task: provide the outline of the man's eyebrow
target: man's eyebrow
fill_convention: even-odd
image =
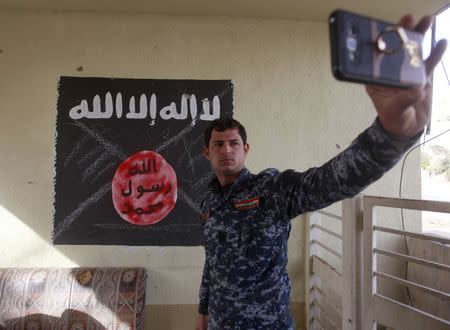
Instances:
[[[212,142],[223,142],[227,141],[234,142],[239,142],[239,139],[237,138],[233,138],[235,139],[228,139],[230,140],[224,139],[212,139]]]

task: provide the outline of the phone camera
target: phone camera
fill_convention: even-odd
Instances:
[[[346,47],[348,51],[348,57],[350,61],[355,61],[356,57],[356,53],[358,46],[358,42],[356,38],[352,36],[348,36],[346,40]]]
[[[346,46],[347,50],[351,52],[355,52],[357,50],[358,42],[356,38],[352,36],[348,36],[346,40]]]

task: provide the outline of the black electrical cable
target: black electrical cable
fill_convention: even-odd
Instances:
[[[401,171],[399,189],[399,198],[401,198],[402,190],[402,184],[404,168],[405,162],[410,153],[414,150],[428,142],[437,138],[446,133],[450,131],[449,129],[429,139],[416,146],[410,150],[408,152],[403,159]],[[432,30],[431,47],[434,48],[436,44],[436,16],[441,13],[449,9],[450,9],[450,5],[443,8],[438,12],[433,15],[434,17],[432,25]],[[440,61],[446,78],[449,86],[450,86],[450,81],[442,59]],[[414,306],[410,292],[409,288],[406,286],[406,290],[409,302],[411,306]],[[405,232],[405,226],[403,208],[401,208],[401,216],[402,228]],[[406,281],[408,278],[408,268],[410,262],[406,261],[405,273],[404,277]],[[406,236],[407,235],[403,235],[404,240],[407,254],[409,255],[409,248]],[[429,123],[426,128],[426,136],[430,133],[431,128]]]
[[[446,78],[449,86],[450,86],[450,82],[449,78],[447,74],[447,72],[445,68],[445,66],[442,59],[440,60],[444,73]]]
[[[402,198],[402,185],[404,169],[405,163],[407,158],[411,153],[413,151],[426,143],[431,141],[441,136],[446,133],[450,132],[450,129],[448,129],[431,138],[419,144],[408,151],[403,159],[401,170],[399,188],[399,198]],[[407,286],[406,289],[409,302],[412,307],[414,305],[412,299],[409,288]],[[401,208],[401,214],[402,230],[405,231],[405,224],[404,219],[403,208]],[[407,240],[406,235],[403,235],[404,240],[405,244],[406,250],[407,255],[409,255],[409,248]],[[407,260],[406,263],[405,273],[404,277],[406,281],[408,278],[408,273],[407,275],[409,262]]]
[[[442,8],[433,15],[434,16],[432,26],[432,39],[431,37],[432,49],[436,44],[436,35],[435,37],[436,31],[436,17],[444,12],[448,10],[450,10],[450,4],[449,4]],[[449,86],[450,86],[450,80],[447,73],[442,57],[440,61],[442,66],[442,67]]]

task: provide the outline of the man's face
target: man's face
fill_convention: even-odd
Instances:
[[[223,177],[237,177],[245,166],[244,164],[249,148],[248,144],[244,144],[240,135],[239,134],[237,129],[228,129],[220,133],[214,129],[211,134],[211,138],[208,147],[205,147],[204,154],[209,161],[219,180]]]

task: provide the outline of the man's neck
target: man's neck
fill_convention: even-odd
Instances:
[[[242,171],[242,169],[238,174],[232,175],[216,175],[219,182],[222,187],[225,186],[233,184],[239,177],[241,175]]]

